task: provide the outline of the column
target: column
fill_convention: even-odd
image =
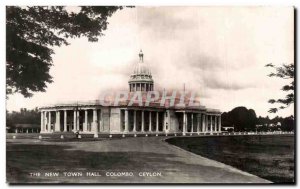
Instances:
[[[186,132],[186,116],[187,118],[186,113],[185,111],[183,114],[183,132],[184,136]]]
[[[97,133],[98,133],[98,131],[97,127],[98,129],[97,124],[97,109],[93,109],[93,116],[92,131],[93,131]]]
[[[125,130],[123,131],[128,132],[128,109],[125,109]]]
[[[206,115],[206,131],[209,132],[209,115]]]
[[[136,132],[136,110],[134,110],[134,119],[133,132]]]
[[[211,132],[214,132],[214,117],[215,116],[211,115]]]
[[[149,111],[149,131],[152,132],[152,120],[151,117],[152,119],[151,115],[151,111]]]
[[[212,128],[213,124],[212,126],[212,115],[210,115],[210,130],[211,134],[213,130]]]
[[[209,124],[209,115],[206,115],[206,131],[209,132],[210,131],[209,128],[210,127]]]
[[[58,113],[59,112],[55,111],[55,118],[54,127],[54,131],[58,131],[57,127],[58,123]]]
[[[67,112],[68,111],[64,110],[64,132],[67,132]]]
[[[79,130],[79,114],[80,116],[79,111],[78,109],[76,119],[76,130]]]
[[[58,132],[60,131],[60,112],[58,111],[56,111],[56,118],[55,127],[55,131]]]
[[[159,130],[159,112],[156,112],[156,132],[160,131]]]
[[[142,109],[142,122],[141,131],[144,132],[144,111]]]
[[[47,113],[45,110],[43,113],[43,131],[46,131],[47,117]]]
[[[205,114],[202,114],[202,132],[206,132],[205,127],[205,121],[206,117]]]
[[[76,122],[77,118],[76,120],[77,114],[76,110],[74,110],[73,123],[73,131],[77,130],[76,129],[76,128],[77,120]]]
[[[215,116],[215,132],[217,132],[217,116]]]
[[[209,132],[209,115],[206,115],[206,131]]]
[[[191,113],[191,133],[193,133],[194,122],[193,119],[193,113]]]
[[[88,118],[88,110],[85,110],[85,119],[83,120],[85,120],[83,128],[84,133],[85,132],[87,132]]]
[[[104,129],[103,120],[103,112],[100,108],[100,112],[98,109],[97,111],[98,115],[97,113],[98,116],[97,116],[99,127],[99,132],[106,130]]]
[[[221,131],[221,116],[220,114],[218,123],[219,131],[220,133]]]
[[[163,128],[164,132],[168,132],[170,129],[170,124],[169,126],[170,122],[170,110],[166,110],[163,114],[164,115],[163,117],[164,119],[163,120],[164,130]]]
[[[198,113],[197,116],[197,133],[201,132],[200,131],[200,118],[201,114]]]
[[[49,111],[49,116],[48,114],[49,118],[48,129],[49,132],[51,132],[51,111]]]
[[[44,131],[44,113],[45,112],[41,111],[41,131]]]
[[[44,111],[44,131],[47,131],[49,129],[47,128],[48,122],[48,116],[47,118],[48,112],[46,111]]]

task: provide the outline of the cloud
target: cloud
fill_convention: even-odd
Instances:
[[[183,31],[192,30],[197,28],[198,21],[194,19],[190,19],[192,15],[188,7],[184,8],[183,6],[180,10],[176,7],[141,7],[137,8],[137,16],[139,28],[142,30],[147,30],[147,32],[151,33],[154,37],[165,40],[169,39],[182,38],[187,37],[181,33]],[[186,14],[182,14],[185,10],[189,10]]]
[[[219,89],[226,90],[240,90],[244,89],[253,88],[254,86],[250,84],[245,83],[245,81],[240,81],[242,82],[237,81],[233,81],[229,79],[225,79],[221,77],[215,78],[217,77],[206,77],[202,78],[204,79],[205,86],[210,89],[216,89],[221,90]]]
[[[188,66],[192,68],[192,69],[196,69],[202,71],[209,71],[214,72],[212,71],[220,70],[224,69],[224,64],[222,64],[221,60],[217,57],[210,56],[205,54],[197,53],[193,48],[189,48],[190,51],[187,52],[183,58],[185,59],[184,64],[183,62],[181,66]]]

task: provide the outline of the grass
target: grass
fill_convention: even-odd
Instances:
[[[189,137],[171,138],[166,140],[167,142],[199,155],[224,163],[266,179],[276,183],[295,183],[294,166],[294,136],[280,135],[270,135],[268,136],[235,136],[227,137],[229,136],[215,137]]]
[[[65,183],[63,182],[72,183],[84,182],[89,183],[98,183],[105,182],[107,179],[102,175],[102,177],[85,177],[81,178],[71,177],[68,178],[60,177],[55,178],[51,177],[30,177],[28,173],[41,172],[41,173],[48,172],[76,172],[81,171],[96,172],[100,171],[103,175],[107,171],[120,171],[129,170],[136,173],[144,169],[140,162],[133,157],[140,157],[149,163],[153,164],[157,161],[161,161],[171,155],[168,154],[162,155],[152,153],[126,152],[90,152],[78,150],[74,150],[64,145],[55,145],[25,144],[7,143],[7,150],[6,175],[8,183],[46,183],[51,182]],[[126,177],[119,177],[116,178],[124,182],[127,182]],[[155,167],[151,168],[147,168],[147,171],[155,171]]]

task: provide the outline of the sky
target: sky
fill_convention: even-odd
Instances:
[[[155,89],[182,90],[184,84],[187,91],[196,91],[200,99],[200,104],[210,108],[219,109],[223,112],[228,111],[238,106],[244,106],[255,110],[257,115],[274,117],[275,115],[284,116],[293,115],[294,110],[292,106],[275,114],[268,114],[269,108],[274,107],[267,101],[272,98],[276,99],[284,97],[286,93],[280,90],[282,86],[290,82],[279,78],[271,78],[267,76],[273,70],[264,66],[269,63],[280,66],[284,63],[294,63],[294,16],[292,7],[137,7],[135,8],[127,8],[117,12],[108,20],[109,24],[104,36],[95,43],[88,42],[86,38],[74,39],[69,41],[72,45],[54,48],[53,63],[50,72],[54,82],[48,85],[46,92],[38,92],[31,98],[24,98],[21,94],[10,95],[6,105],[9,111],[17,111],[21,108],[33,108],[49,104],[63,102],[97,100],[102,91],[113,90],[128,90],[128,80],[134,66],[138,61],[138,54],[141,48],[144,53],[144,61],[151,69],[155,85]]]

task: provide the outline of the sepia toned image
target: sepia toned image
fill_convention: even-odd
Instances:
[[[6,181],[10,184],[212,184],[295,184],[295,162],[294,47],[294,17],[295,11],[293,7],[247,6],[109,6],[6,6]]]

